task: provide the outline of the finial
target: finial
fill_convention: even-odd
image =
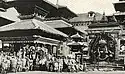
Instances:
[[[105,11],[103,11],[103,16],[105,16]]]

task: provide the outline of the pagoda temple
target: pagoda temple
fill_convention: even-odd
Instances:
[[[68,19],[78,16],[68,8],[66,6],[56,5],[46,0],[17,0],[13,3],[14,5],[14,6],[21,15],[29,15],[34,14],[34,12],[38,14],[38,15],[45,16],[48,18],[55,17],[63,17],[67,19]]]
[[[54,52],[56,56],[57,50],[56,50],[58,46],[59,48],[59,44],[68,37],[67,35],[51,27],[36,19],[30,19],[28,20],[22,20],[18,22],[14,22],[14,23],[3,26],[0,27],[0,39],[2,42],[2,49],[4,52],[4,46],[5,44],[9,44],[10,47],[14,49],[14,51],[18,51],[24,44],[28,45],[27,44],[31,46],[34,45],[34,46],[39,44],[40,45],[46,45],[48,50],[49,55],[50,54],[54,54]],[[56,47],[56,48],[54,51],[53,48],[54,48]]]

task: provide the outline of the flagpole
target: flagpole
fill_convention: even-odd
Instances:
[[[57,6],[59,1],[59,0],[57,0],[56,3]]]

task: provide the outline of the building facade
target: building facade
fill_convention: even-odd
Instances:
[[[123,25],[125,25],[124,20],[125,22],[125,16],[124,12],[125,14],[125,9],[123,7],[125,4],[125,0],[119,0],[119,2],[114,3],[114,7],[116,11],[116,13],[114,13],[114,15],[117,21],[120,25],[119,25],[121,28],[121,33],[119,35],[120,42],[119,40],[120,44],[119,42],[120,46],[119,51],[119,57],[124,58],[125,56],[124,52],[124,48],[123,47],[125,42],[124,41],[124,37],[125,39],[124,34],[125,36],[124,32],[125,28],[124,30],[125,26]]]

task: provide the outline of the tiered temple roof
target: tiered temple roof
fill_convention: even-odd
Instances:
[[[25,35],[23,36],[34,35],[39,35],[52,38],[57,38],[58,39],[64,37],[69,37],[67,35],[49,26],[38,20],[34,19],[28,19],[30,20],[25,20],[18,22],[17,22],[7,25],[0,27],[0,36],[10,36],[8,35],[12,36],[16,36],[14,35],[19,36],[20,36],[23,35],[21,36]],[[11,33],[13,34],[10,34]],[[48,35],[49,34],[51,35]]]
[[[15,3],[15,7],[17,8],[18,12],[22,14],[22,15],[33,14],[34,12],[35,6],[41,7],[43,9],[49,12],[46,17],[50,18],[51,17],[63,17],[69,19],[67,18],[71,18],[77,16],[77,15],[65,6],[55,5],[52,3],[46,0],[17,0]],[[42,13],[42,10],[41,11]]]

